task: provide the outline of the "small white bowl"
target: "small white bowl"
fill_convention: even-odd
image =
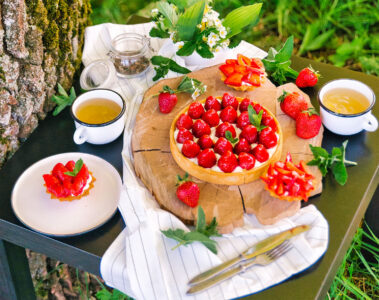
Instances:
[[[358,133],[363,130],[374,132],[378,127],[378,120],[372,115],[371,111],[375,103],[375,95],[371,88],[359,81],[351,79],[337,79],[339,80],[334,80],[327,83],[321,88],[318,94],[318,98],[320,106],[320,113],[323,125],[329,130],[340,135],[352,135]],[[323,104],[323,98],[326,92],[337,88],[345,88],[354,90],[364,95],[369,100],[370,104],[368,108],[363,112],[356,114],[343,114],[332,111]]]
[[[76,130],[73,136],[73,139],[76,144],[82,144],[86,142],[93,144],[106,144],[112,142],[120,136],[124,129],[126,118],[126,104],[121,95],[114,91],[106,89],[94,89],[84,93],[77,97],[71,107],[71,114],[75,122]],[[104,98],[108,100],[116,102],[122,109],[118,116],[108,122],[100,124],[89,124],[79,120],[76,116],[77,107],[82,103],[97,98]]]

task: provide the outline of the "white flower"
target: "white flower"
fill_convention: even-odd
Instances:
[[[217,27],[218,30],[222,29],[220,28],[225,28],[222,26],[222,22],[218,19],[217,18],[214,22],[216,27]]]
[[[213,39],[208,39],[208,42],[207,43],[210,48],[212,48],[216,45],[216,41]]]
[[[225,28],[226,27],[222,27],[224,28],[219,30],[219,34],[222,39],[226,38],[227,32]]]
[[[202,24],[198,24],[197,27],[197,28],[201,29],[202,28]]]
[[[217,46],[215,50],[215,52],[218,52],[222,50],[223,49],[219,46]]]
[[[221,43],[221,47],[225,49],[228,48],[230,41],[229,40],[225,40],[225,41]]]
[[[151,16],[154,17],[158,15],[159,11],[157,8],[155,8],[151,10]]]
[[[208,35],[208,40],[214,40],[216,42],[220,39],[218,35],[212,32]]]
[[[197,87],[194,92],[193,92],[191,96],[192,96],[193,99],[195,99],[200,95],[200,91]]]
[[[175,48],[175,52],[179,50],[183,47],[184,43],[183,41],[179,42],[178,42],[174,44]]]
[[[208,21],[209,20],[205,17],[204,16],[201,22],[202,23],[207,23]]]

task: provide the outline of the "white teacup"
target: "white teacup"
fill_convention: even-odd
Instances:
[[[340,135],[353,135],[363,130],[374,131],[378,128],[378,120],[372,115],[371,111],[375,103],[375,95],[371,88],[359,81],[351,79],[337,79],[329,82],[322,87],[318,94],[318,98],[320,106],[320,113],[323,125],[329,130]],[[332,111],[323,104],[324,95],[329,91],[338,88],[345,88],[354,90],[364,95],[369,101],[370,105],[365,111],[357,114],[343,114]]]
[[[95,89],[90,91],[89,91],[82,94],[76,98],[71,107],[71,114],[75,122],[76,130],[73,136],[73,139],[76,144],[82,144],[86,142],[93,144],[106,144],[112,142],[120,136],[124,128],[126,116],[125,112],[126,108],[125,102],[119,94],[111,90],[103,89]],[[87,101],[100,98],[101,98],[116,102],[121,108],[121,112],[115,118],[108,122],[99,124],[89,124],[84,122],[77,118],[76,112],[79,105]]]

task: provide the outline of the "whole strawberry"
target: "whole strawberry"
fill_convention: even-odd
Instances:
[[[178,119],[176,123],[176,127],[179,129],[183,127],[189,130],[191,129],[193,124],[193,120],[189,116],[188,114],[181,114]]]
[[[177,176],[178,180],[176,194],[177,198],[181,201],[187,205],[191,207],[195,207],[199,204],[198,203],[200,192],[199,186],[195,183],[191,181],[188,180],[188,173],[186,173],[183,179],[179,175]]]
[[[198,160],[198,164],[202,167],[206,168],[210,168],[214,166],[216,163],[217,159],[215,154],[213,150],[209,148],[202,150],[199,154],[197,158]]]
[[[218,166],[222,171],[226,173],[230,173],[234,171],[234,170],[238,165],[238,161],[236,157],[233,153],[232,151],[227,151],[219,158],[218,162]]]
[[[217,136],[215,137],[225,137],[225,133],[226,131],[230,131],[234,139],[236,136],[236,132],[234,126],[227,122],[224,122],[217,126],[215,135]]]
[[[297,117],[299,113],[307,109],[308,108],[308,104],[303,96],[296,92],[290,93],[284,91],[282,95],[278,98],[282,111],[292,118],[296,120]]]
[[[258,144],[251,152],[258,161],[262,163],[268,160],[269,156],[269,155],[266,149],[263,145],[259,144]]]
[[[199,102],[194,102],[190,104],[188,111],[188,115],[193,119],[197,119],[201,118],[202,114],[205,112],[204,109],[203,105]]]
[[[277,137],[275,133],[272,129],[271,127],[265,127],[259,134],[259,143],[263,145],[265,148],[269,149],[273,147],[277,144]]]
[[[312,87],[316,85],[320,76],[320,74],[316,71],[313,70],[312,67],[308,67],[303,69],[302,69],[296,79],[296,85],[301,88],[308,87]]]
[[[219,154],[222,155],[226,152],[229,151],[233,151],[233,147],[231,143],[226,138],[222,137],[220,137],[216,142],[214,147],[214,151]]]
[[[206,110],[213,109],[217,111],[221,110],[221,102],[220,104],[219,100],[212,96],[209,96],[206,100],[205,104],[205,108]]]
[[[200,151],[200,146],[196,143],[195,142],[190,140],[187,140],[183,143],[182,150],[183,155],[187,157],[188,158],[195,158],[198,154]]]
[[[159,93],[158,100],[160,112],[165,113],[170,113],[177,103],[177,97],[173,90],[169,88],[167,90],[165,86],[160,94]]]
[[[296,133],[298,137],[305,139],[307,139],[315,137],[319,132],[321,125],[321,119],[317,112],[316,112],[314,108],[309,108],[309,109],[301,112],[298,116],[296,120]]]
[[[208,124],[209,124],[210,127],[214,127],[218,125],[220,120],[220,118],[216,110],[212,109],[208,109],[202,116],[202,119]]]
[[[210,135],[211,133],[211,129],[210,127],[204,120],[200,119],[194,122],[192,129],[192,131],[195,136],[195,137],[199,138],[204,135]]]
[[[222,110],[220,114],[220,117],[223,123],[224,122],[234,123],[237,118],[237,113],[235,109],[231,106],[227,106]]]

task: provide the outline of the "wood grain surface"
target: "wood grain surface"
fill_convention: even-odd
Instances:
[[[168,114],[163,114],[159,112],[157,97],[152,97],[160,92],[165,84],[175,89],[183,77],[161,80],[146,92],[137,116],[132,138],[132,148],[136,173],[154,196],[162,208],[170,211],[189,225],[196,221],[197,208],[188,207],[176,198],[176,174],[184,175],[184,171],[176,164],[170,152],[169,133],[171,124],[176,114],[194,101],[187,93],[178,94],[178,102],[174,109]],[[281,219],[295,214],[300,208],[300,202],[288,202],[271,197],[265,189],[261,180],[238,186],[232,186],[213,184],[201,181],[194,177],[189,178],[198,184],[201,190],[199,203],[205,211],[207,223],[215,216],[219,224],[219,232],[224,233],[230,232],[236,227],[242,226],[244,213],[254,214],[262,224],[272,224]],[[289,92],[296,91],[303,94],[311,106],[309,97],[303,93],[293,84],[287,84],[277,88],[268,80],[260,87],[253,91],[243,92],[234,90],[226,86],[220,79],[220,73],[217,66],[213,66],[188,74],[188,76],[198,79],[207,85],[207,92],[197,99],[203,99],[211,95],[216,96],[221,96],[226,92],[239,97],[247,97],[265,106],[276,116],[282,128],[283,134],[283,143],[282,160],[290,151],[296,164],[300,160],[309,161],[312,157],[308,144],[320,146],[322,141],[323,130],[313,139],[305,140],[297,137],[295,131],[295,121],[282,112],[276,98],[285,90]],[[320,193],[322,189],[321,175],[316,167],[309,168],[316,178],[317,185],[314,194]]]

